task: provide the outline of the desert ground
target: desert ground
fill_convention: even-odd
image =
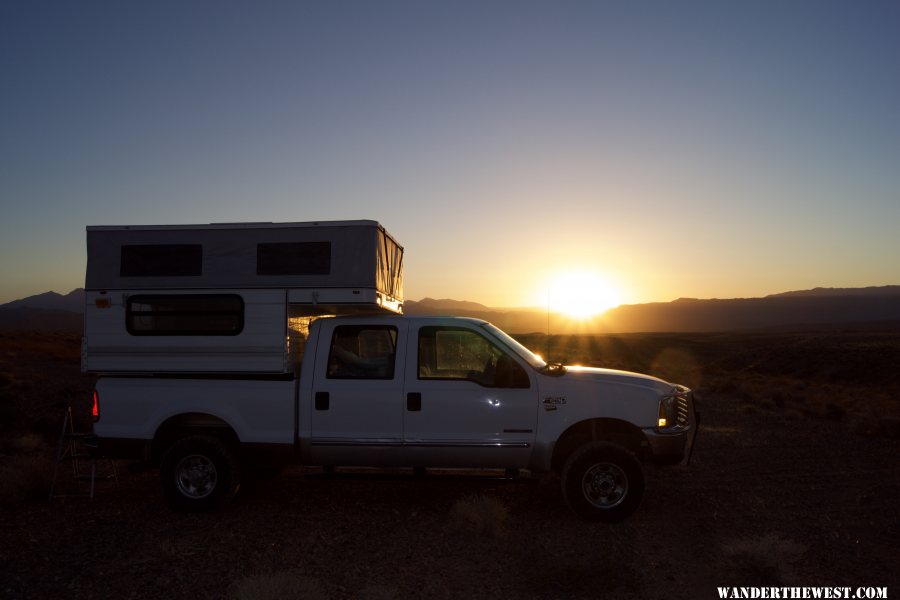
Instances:
[[[79,372],[80,336],[75,333],[0,333],[0,598],[375,598],[716,598],[716,586],[819,586],[886,587],[890,598],[900,594],[900,331],[816,331],[712,334],[640,334],[613,336],[521,336],[524,343],[552,360],[646,372],[694,387],[703,421],[690,467],[647,468],[647,490],[640,509],[626,521],[615,525],[582,523],[565,507],[556,478],[506,478],[472,474],[339,472],[329,477],[314,469],[292,466],[276,477],[246,485],[232,502],[210,514],[175,514],[162,502],[156,471],[133,472],[118,462],[119,486],[100,481],[95,498],[47,499],[63,412],[71,404],[80,426],[85,426],[91,381]]]

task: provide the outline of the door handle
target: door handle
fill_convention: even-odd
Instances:
[[[407,411],[421,411],[422,403],[422,397],[421,393],[413,392],[407,393]]]
[[[330,401],[329,392],[316,392],[315,397],[315,410],[322,411],[329,410]]]

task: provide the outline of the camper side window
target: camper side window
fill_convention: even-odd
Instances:
[[[203,295],[136,295],[128,298],[126,310],[126,328],[131,335],[165,336],[217,336],[238,335],[242,331],[244,323],[244,302],[240,296],[231,294],[225,295],[201,294]]]
[[[329,379],[393,379],[397,337],[397,328],[388,326],[339,326],[334,329],[326,374]]]
[[[200,276],[202,272],[202,244],[150,244],[146,245],[121,245],[120,276],[125,277],[155,277]]]
[[[328,275],[331,271],[331,242],[300,242],[298,243],[261,243],[257,245],[257,275]]]

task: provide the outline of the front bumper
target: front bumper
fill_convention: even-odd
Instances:
[[[679,464],[688,465],[691,459],[697,431],[697,422],[690,428],[675,432],[661,432],[654,428],[643,429],[645,437],[651,447],[647,457],[648,462],[663,465]]]
[[[692,457],[696,438],[699,428],[700,416],[696,408],[694,396],[691,392],[688,396],[687,408],[688,416],[686,424],[666,429],[650,428],[642,429],[649,446],[648,461],[657,464],[667,465],[676,464],[689,465]]]

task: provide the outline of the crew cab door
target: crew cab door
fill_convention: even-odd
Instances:
[[[408,342],[406,396],[404,411],[404,441],[409,465],[425,467],[442,467],[522,468],[528,465],[535,436],[537,408],[537,392],[534,374],[517,357],[477,324],[441,326],[422,324],[411,327]]]
[[[310,419],[311,429],[311,463],[338,466],[389,466],[402,464],[403,394],[404,361],[398,359],[406,345],[407,325],[402,321],[354,322],[323,320],[319,345],[317,349]]]

